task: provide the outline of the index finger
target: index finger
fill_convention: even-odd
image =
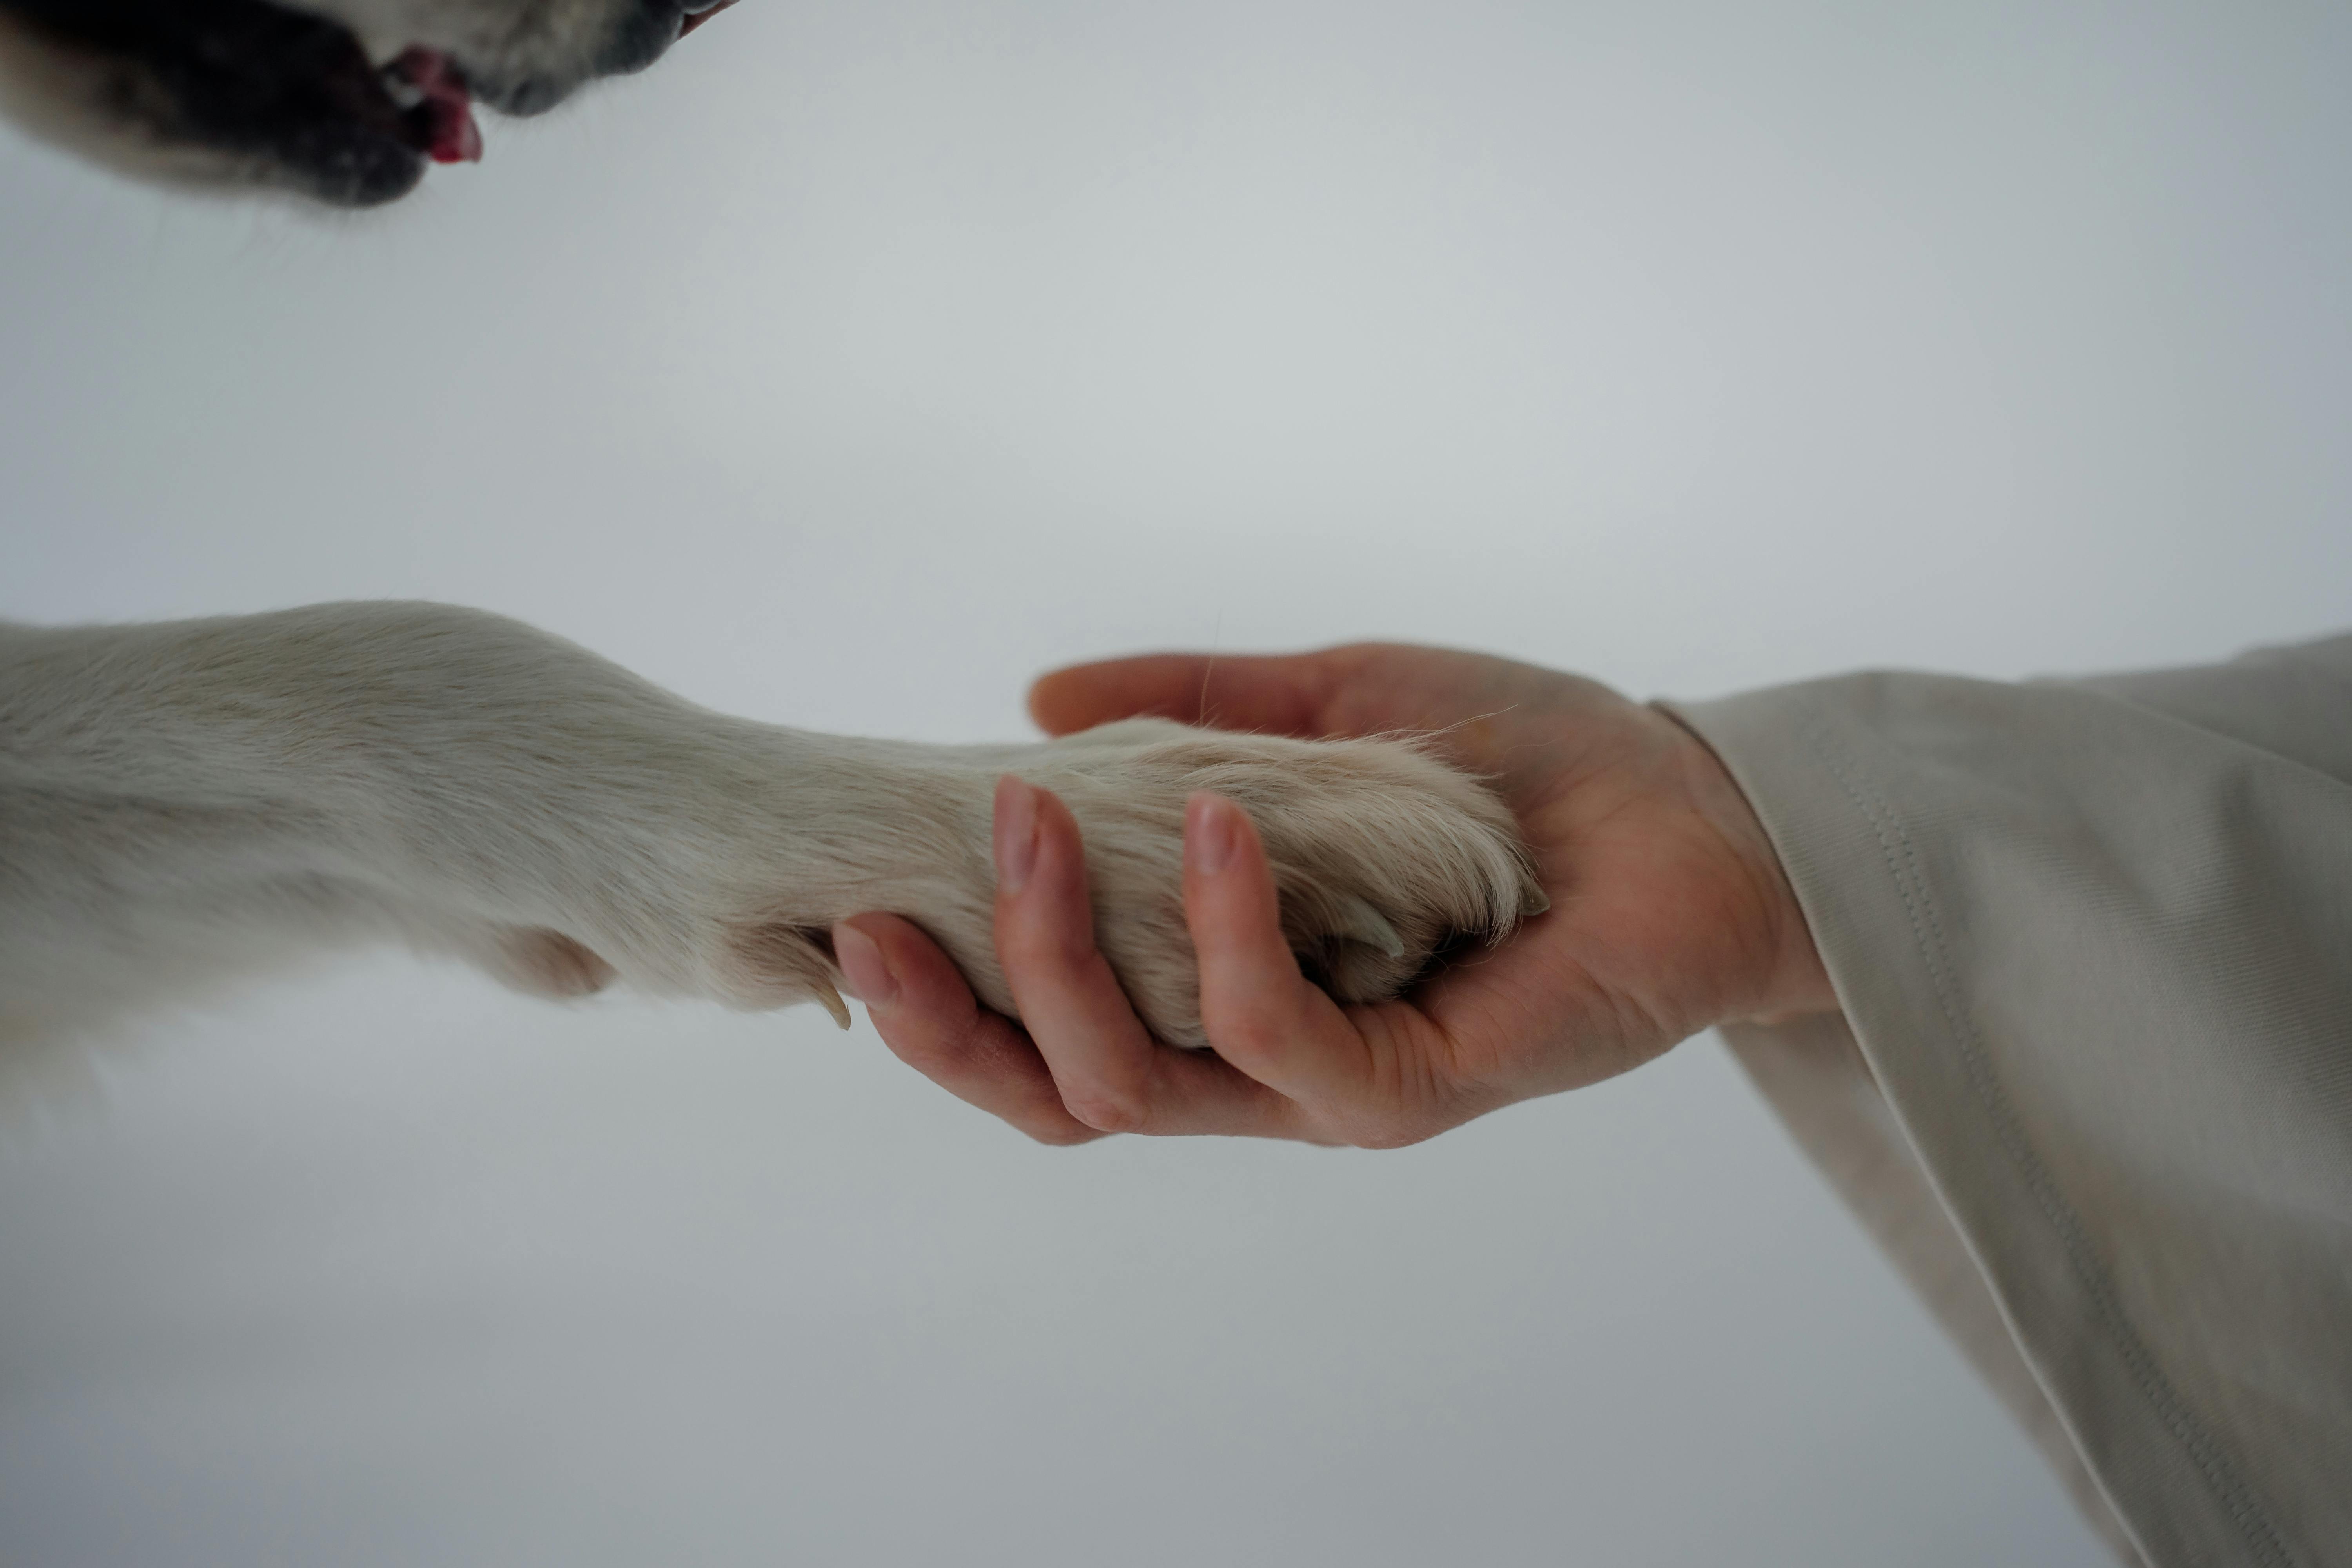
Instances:
[[[866,1004],[870,1021],[894,1055],[959,1098],[995,1115],[1042,1143],[1063,1147],[1104,1136],[1069,1114],[1045,1060],[1015,1024],[982,1007],[954,964],[920,930],[901,917],[878,912],[839,921],[834,929],[835,950],[854,994]]]
[[[1072,1117],[1097,1131],[1167,1134],[1200,1133],[1300,1137],[1297,1107],[1212,1054],[1175,1049],[1152,1039],[1095,942],[1083,845],[1076,820],[1059,798],[1008,775],[999,785],[995,829],[1000,884],[994,917],[998,952],[1024,1024]]]

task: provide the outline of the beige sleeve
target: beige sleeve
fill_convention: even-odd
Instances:
[[[1916,675],[1869,674],[1673,707],[1724,756],[1781,853],[1843,1006],[1843,1017],[1725,1032],[1765,1094],[2033,1436],[2125,1561],[2152,1564],[2352,1564],[2352,637],[2201,669],[2015,686]]]

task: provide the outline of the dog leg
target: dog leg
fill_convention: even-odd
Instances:
[[[320,948],[390,940],[464,959],[538,994],[580,995],[613,982],[754,1008],[816,998],[846,1023],[825,931],[835,919],[870,909],[903,912],[936,934],[993,1005],[1010,1007],[991,941],[990,795],[1008,771],[1062,794],[1086,834],[1102,947],[1152,1028],[1171,1043],[1202,1044],[1179,893],[1183,802],[1194,789],[1218,789],[1250,809],[1274,858],[1293,944],[1334,993],[1352,1001],[1393,994],[1454,934],[1498,935],[1541,904],[1503,806],[1484,788],[1410,745],[1391,742],[1310,742],[1138,721],[1034,746],[939,748],[817,735],[735,720],[697,708],[564,641],[479,612],[422,605],[349,604],[241,618],[114,628],[0,628],[0,1030],[39,1035],[206,988]]]

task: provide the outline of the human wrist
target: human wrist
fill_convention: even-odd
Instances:
[[[1753,933],[1738,949],[1753,956],[1727,979],[1719,1022],[1772,1023],[1839,1009],[1840,1005],[1790,879],[1760,818],[1733,773],[1702,735],[1664,705],[1653,705],[1678,734],[1679,770],[1692,809],[1705,820],[1723,847],[1726,876],[1736,879],[1748,895],[1739,901],[1752,912]]]

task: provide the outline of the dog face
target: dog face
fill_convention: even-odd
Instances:
[[[299,8],[262,0],[0,0],[0,105],[33,132],[135,175],[217,187],[290,190],[329,204],[360,207],[394,200],[416,185],[427,163],[478,159],[481,146],[471,107],[478,101],[512,115],[543,112],[591,79],[638,70],[730,0],[307,0]]]

